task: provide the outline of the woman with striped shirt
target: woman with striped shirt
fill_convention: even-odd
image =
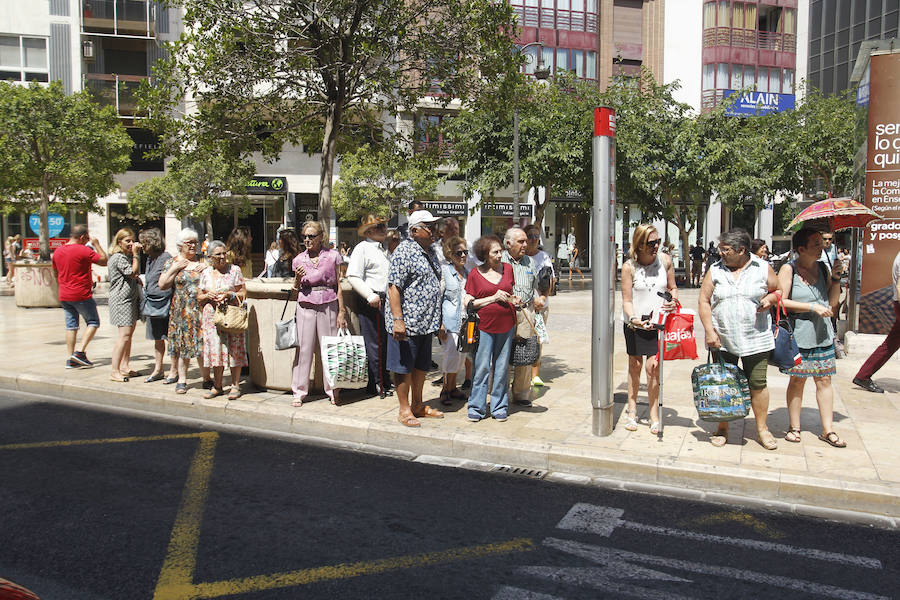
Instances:
[[[776,450],[777,444],[766,423],[769,401],[766,377],[769,355],[774,346],[769,309],[775,305],[779,284],[776,274],[770,265],[750,252],[751,240],[747,232],[741,229],[734,229],[721,235],[718,248],[721,258],[709,267],[702,282],[699,299],[699,315],[704,328],[707,347],[721,354],[724,361],[737,365],[740,358],[741,367],[749,382],[751,401],[757,429],[757,441],[768,450]],[[728,423],[722,422],[710,441],[715,446],[724,446],[727,441]]]

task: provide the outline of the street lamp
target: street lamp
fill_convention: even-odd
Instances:
[[[514,152],[513,171],[514,200],[513,205],[513,212],[514,226],[520,226],[520,213],[519,209],[520,199],[519,166],[519,141],[518,108],[514,105],[514,133],[513,148]],[[534,73],[535,78],[539,80],[544,80],[548,79],[550,73],[549,69],[543,67],[543,54],[544,44],[541,40],[523,45],[519,51],[523,51],[532,46],[539,46],[540,50],[538,54],[537,64]]]

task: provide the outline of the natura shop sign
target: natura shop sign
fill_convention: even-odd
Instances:
[[[254,176],[248,182],[246,186],[246,194],[285,194],[287,190],[286,178],[279,176]]]
[[[900,102],[896,101],[900,93],[900,53],[871,56],[869,80],[869,112],[865,198],[865,203],[882,216],[883,220],[872,222],[863,233],[863,255],[860,293],[859,330],[864,333],[886,334],[893,322],[891,269],[894,258],[900,250]]]

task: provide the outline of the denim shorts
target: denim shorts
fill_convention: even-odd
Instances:
[[[89,327],[100,327],[100,321],[95,300],[92,298],[80,301],[62,301],[60,302],[65,314],[66,330],[79,330],[79,315],[84,318],[85,323]]]
[[[411,373],[413,369],[425,372],[429,371],[431,367],[432,334],[415,335],[409,336],[403,342],[398,342],[392,335],[388,334],[387,339],[387,360],[386,365],[388,370],[395,373],[404,374]]]

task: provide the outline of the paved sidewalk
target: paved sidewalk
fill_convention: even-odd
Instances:
[[[782,440],[788,421],[784,398],[787,379],[770,367],[770,427],[780,444],[776,451],[765,451],[756,441],[752,418],[732,423],[727,446],[715,449],[708,441],[715,424],[698,422],[692,399],[690,372],[697,361],[671,361],[664,364],[664,438],[660,441],[648,432],[645,389],[640,392],[638,411],[644,422],[635,433],[618,426],[610,437],[600,438],[591,434],[590,381],[590,284],[575,282],[551,299],[550,338],[541,373],[548,386],[539,390],[534,407],[513,407],[508,422],[468,423],[464,404],[456,403],[442,420],[424,420],[421,429],[407,429],[397,422],[396,398],[367,398],[359,390],[342,394],[343,406],[333,407],[323,397],[313,398],[300,409],[291,407],[289,394],[254,391],[251,383],[244,383],[245,396],[235,401],[202,398],[197,367],[192,370],[188,395],[176,395],[172,386],[143,383],[143,376],[124,384],[109,382],[109,361],[116,332],[108,323],[106,306],[99,307],[103,324],[88,353],[97,366],[87,370],[66,370],[62,312],[58,309],[18,309],[12,297],[0,297],[0,334],[5,352],[0,387],[57,396],[102,406],[115,406],[313,437],[350,447],[390,452],[410,459],[477,468],[498,464],[540,469],[559,479],[722,502],[747,504],[900,528],[900,451],[893,439],[900,414],[900,381],[894,360],[875,378],[889,393],[872,395],[849,382],[865,356],[839,360],[835,386],[835,428],[848,443],[847,449],[835,449],[818,440],[819,424],[812,383],[807,385],[802,418],[802,443],[792,444]],[[615,418],[620,421],[625,401],[626,363],[621,327],[617,324]],[[133,367],[147,374],[152,363],[152,344],[143,338],[143,325],[138,325],[133,350]],[[696,289],[680,293],[685,307],[696,308]],[[426,396],[435,407],[439,388],[426,383]],[[702,349],[702,328],[697,321],[698,344]]]

